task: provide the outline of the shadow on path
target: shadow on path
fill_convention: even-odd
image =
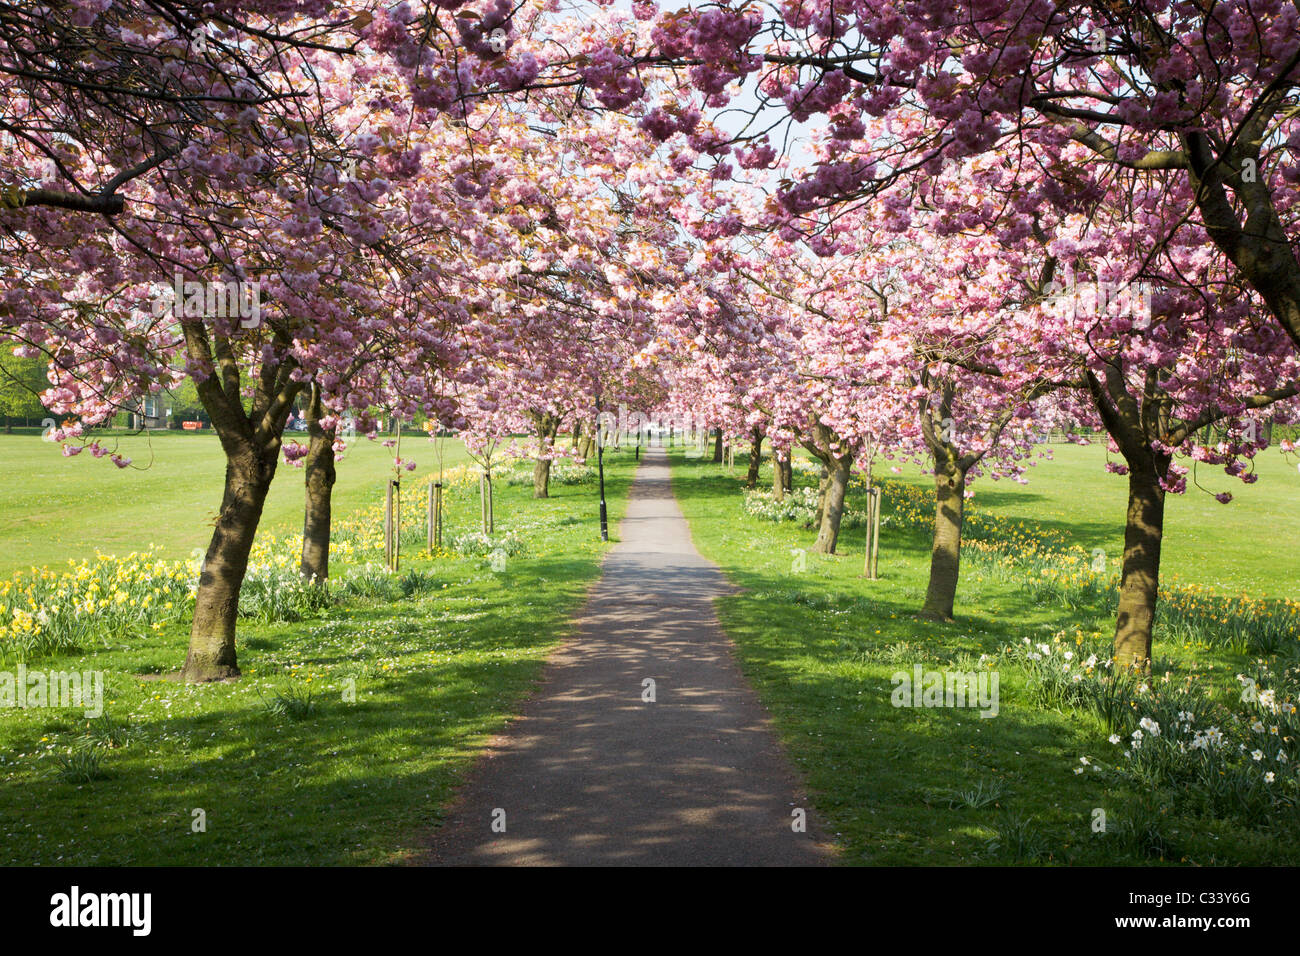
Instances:
[[[431,842],[429,862],[441,864],[573,865],[817,865],[831,862],[831,852],[809,815],[807,833],[794,833],[792,809],[808,807],[799,781],[777,743],[758,700],[741,675],[714,612],[712,599],[731,590],[720,571],[697,553],[671,489],[666,453],[650,448],[633,484],[619,544],[607,554],[601,579],[575,622],[576,634],[548,662],[541,687],[506,732],[493,741]],[[504,811],[505,832],[493,832],[498,811]],[[655,702],[643,701],[647,679],[652,680]]]

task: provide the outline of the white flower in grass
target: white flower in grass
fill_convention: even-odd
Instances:
[[[1082,756],[1079,758],[1081,764],[1086,767],[1090,765],[1090,759],[1086,756]]]
[[[1258,698],[1258,702],[1264,707],[1272,711],[1278,710],[1275,703],[1275,692],[1271,689],[1259,691]]]
[[[1065,651],[1063,656],[1066,661],[1071,661],[1074,656],[1074,652],[1070,651]]]
[[[1251,752],[1251,756],[1257,763],[1263,759],[1264,755],[1262,751],[1258,749]]]
[[[1160,728],[1158,723],[1149,717],[1143,717],[1139,723],[1140,727],[1147,731],[1153,737],[1160,736]]]
[[[1288,759],[1284,751],[1279,750],[1276,758],[1278,762],[1282,763],[1286,763]]]
[[[1264,726],[1262,722],[1256,719],[1251,725],[1251,729],[1253,732],[1260,733],[1264,731]]]
[[[1082,774],[1086,768],[1082,767],[1077,767],[1073,769],[1073,773],[1077,775]]]
[[[1121,742],[1121,738],[1119,734],[1112,733],[1108,739],[1111,744],[1116,745]]]
[[[1264,779],[1266,783],[1272,784],[1275,780],[1275,775],[1272,771],[1264,773]]]
[[[1040,652],[1045,655],[1050,655],[1051,651],[1050,646],[1044,643],[1039,643],[1037,646]]]

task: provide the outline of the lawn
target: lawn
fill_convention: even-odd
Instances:
[[[353,546],[352,565],[339,560],[333,569],[348,590],[334,607],[297,621],[241,622],[238,650],[244,678],[234,683],[192,686],[162,678],[183,660],[188,634],[183,621],[116,634],[108,644],[27,662],[28,668],[105,672],[105,717],[88,721],[80,711],[40,709],[0,711],[0,817],[6,826],[0,865],[108,864],[299,865],[400,863],[415,857],[488,737],[500,731],[532,685],[596,576],[606,545],[599,539],[594,483],[554,484],[550,500],[534,500],[526,465],[517,484],[497,481],[495,540],[510,540],[516,552],[497,573],[483,554],[423,554],[419,508],[409,507],[402,573],[389,576],[379,569],[375,534],[382,466],[363,451],[340,471],[351,486],[339,497],[362,506],[336,525]],[[96,520],[136,524],[134,538],[121,531],[119,549],[168,542],[174,553],[186,552],[185,529],[164,530],[195,499],[210,500],[216,478],[208,456],[189,467],[179,448],[211,450],[200,438],[158,441],[160,471],[119,477],[149,481],[158,500],[148,507],[122,504],[132,484],[80,506],[72,484],[58,486],[61,508],[87,521],[97,507],[114,508]],[[462,472],[447,493],[448,541],[479,526],[478,485]],[[606,455],[610,522],[621,519],[633,466],[629,453]],[[282,494],[267,532],[291,533],[273,545],[292,544],[295,471],[284,468]],[[200,476],[182,490],[164,474]],[[411,504],[422,498],[418,475],[408,481]],[[111,468],[101,468],[106,483],[120,480]],[[60,547],[77,554],[71,536]]]
[[[1300,825],[1295,802],[1277,804],[1247,757],[1224,765],[1225,785],[1212,793],[1180,768],[1124,760],[1110,733],[1128,739],[1141,715],[1155,715],[1172,739],[1172,713],[1195,706],[1198,727],[1215,720],[1229,737],[1294,748],[1300,725],[1292,715],[1252,735],[1234,674],[1253,674],[1284,697],[1300,678],[1296,633],[1264,651],[1250,644],[1269,628],[1241,626],[1240,614],[1292,613],[1280,604],[1219,605],[1210,590],[1296,597],[1292,540],[1300,496],[1291,469],[1263,460],[1260,480],[1228,507],[1193,497],[1171,500],[1166,565],[1197,586],[1180,629],[1161,623],[1151,687],[1104,711],[1031,658],[1040,644],[1051,661],[1105,651],[1111,624],[1101,584],[1051,579],[980,549],[966,555],[954,625],[917,620],[928,568],[924,477],[910,466],[877,468],[888,484],[879,581],[862,579],[863,530],[846,526],[839,556],[808,556],[804,572],[792,560],[815,536],[797,522],[764,521],[745,511],[742,455],[733,471],[672,449],[674,488],[699,548],[743,588],[717,605],[746,673],[771,711],[785,748],[807,779],[818,812],[851,864],[1300,864]],[[334,560],[338,603],[295,620],[291,603],[240,622],[240,682],[196,687],[163,679],[185,655],[185,620],[125,628],[75,651],[28,661],[28,667],[106,673],[106,718],[53,709],[0,711],[0,811],[7,833],[0,864],[376,864],[414,860],[488,737],[509,722],[600,570],[593,476],[577,471],[545,501],[532,500],[528,463],[497,482],[495,543],[515,551],[497,573],[471,534],[479,525],[478,487],[460,449],[448,442],[447,549],[423,554],[420,504],[433,455],[416,439],[421,470],[404,480],[404,570],[383,573],[377,533],[389,451],[363,443],[340,468]],[[192,502],[219,498],[221,467],[205,437],[159,436],[151,470],[121,473],[102,462],[50,460],[45,480],[23,476],[10,487],[47,488],[72,523],[120,526],[113,545],[65,537],[30,543],[19,497],[0,510],[1,541],[32,548],[22,565],[83,557],[88,546],[121,553],[153,545],[182,560],[206,538]],[[975,524],[1118,556],[1124,482],[1101,471],[1102,448],[1057,447],[1026,485],[979,482],[970,514]],[[986,720],[973,709],[894,707],[893,677],[915,668],[999,674],[999,713]],[[291,578],[301,492],[300,473],[283,467],[260,539],[262,565]],[[634,462],[626,451],[605,456],[612,528],[623,514]],[[41,469],[39,439],[14,436],[10,457]],[[75,476],[93,476],[95,494],[78,496]],[[864,506],[860,486],[849,497],[851,515]],[[801,469],[795,484],[810,487],[817,476]]]
[[[674,486],[699,548],[743,590],[718,602],[721,621],[736,644],[743,668],[771,711],[788,752],[807,776],[814,800],[849,863],[903,865],[990,863],[1139,864],[1263,864],[1300,862],[1296,804],[1259,810],[1259,777],[1232,776],[1242,789],[1206,796],[1186,782],[1175,785],[1142,763],[1147,779],[1134,774],[1109,735],[1118,730],[1125,742],[1142,712],[1163,716],[1170,700],[1196,699],[1201,723],[1216,718],[1230,735],[1253,733],[1231,713],[1240,688],[1235,673],[1259,673],[1258,655],[1237,653],[1202,632],[1180,641],[1158,640],[1152,684],[1113,720],[1076,700],[1023,652],[1043,642],[1053,660],[1106,652],[1112,618],[1081,590],[1046,595],[1020,571],[983,560],[965,561],[954,625],[918,620],[928,574],[929,540],[923,527],[892,519],[888,503],[881,535],[881,580],[862,579],[863,530],[844,531],[839,556],[806,556],[807,570],[798,572],[791,553],[809,547],[816,534],[794,522],[771,522],[746,514],[740,489],[745,463],[738,457],[735,471],[674,452]],[[1285,534],[1263,535],[1265,485],[1290,479],[1270,524],[1275,530],[1294,523],[1298,500],[1294,476],[1268,474],[1233,506],[1175,501],[1168,559],[1189,580],[1248,588],[1258,573],[1258,590],[1295,593],[1294,551]],[[1102,449],[1071,449],[1040,469],[1032,485],[977,485],[975,513],[984,508],[1031,529],[1041,523],[1088,549],[1119,547],[1122,481],[1098,472]],[[923,670],[974,672],[996,670],[1000,676],[1000,712],[987,720],[972,709],[895,707],[891,701],[894,674]],[[1294,685],[1297,636],[1293,631],[1284,652],[1267,656],[1281,686],[1285,667]],[[1219,568],[1220,553],[1230,554],[1231,577]],[[1201,534],[1204,513],[1222,522]],[[1104,833],[1093,828],[1099,810],[1109,823]],[[813,485],[816,475],[796,474],[796,485]],[[1280,741],[1297,725],[1293,717],[1282,724]],[[853,492],[850,508],[863,508],[862,492]],[[1200,696],[1178,697],[1187,686]]]
[[[101,442],[133,461],[125,470],[84,453],[71,459],[60,456],[58,447],[30,434],[0,435],[0,578],[20,568],[63,564],[70,558],[92,557],[97,549],[110,554],[125,554],[155,546],[163,558],[182,558],[207,547],[221,499],[225,463],[215,434],[158,430],[142,434],[115,433]],[[391,474],[393,451],[363,437],[352,444],[339,466],[334,498],[336,510],[346,513],[375,498]],[[304,496],[303,471],[281,462],[265,506],[263,528],[300,527]],[[423,475],[437,465],[437,448],[426,437],[403,436],[403,457],[415,459]],[[459,442],[444,440],[444,464],[450,467],[468,459]]]
[[[1205,491],[1199,490],[1189,474],[1187,494],[1168,497],[1161,577],[1170,582],[1196,583],[1220,592],[1300,599],[1300,471],[1274,447],[1259,456],[1254,465],[1260,480],[1251,485],[1226,477],[1221,470],[1201,465],[1195,473]],[[1052,444],[1051,458],[1038,460],[1027,472],[1028,484],[982,478],[974,482],[975,502],[984,512],[1033,522],[1039,527],[1062,530],[1087,550],[1102,548],[1113,558],[1122,554],[1124,517],[1127,505],[1127,478],[1104,472],[1105,446]],[[931,489],[933,481],[912,465],[900,465],[900,477]],[[1224,506],[1211,496],[1220,491],[1231,492],[1234,500]],[[880,475],[893,475],[888,462],[876,469]]]

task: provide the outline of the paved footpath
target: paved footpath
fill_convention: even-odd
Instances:
[[[549,659],[540,688],[472,772],[443,826],[432,836],[430,863],[464,865],[820,865],[832,860],[809,813],[807,832],[794,833],[792,809],[808,806],[793,770],[774,739],[767,716],[735,664],[731,643],[718,626],[712,599],[730,590],[721,572],[697,553],[671,489],[666,453],[649,449],[633,484],[620,542],[607,554],[602,577],[577,619],[575,636]],[[654,680],[655,702],[643,702],[645,678]],[[494,811],[504,811],[505,833],[493,831]]]

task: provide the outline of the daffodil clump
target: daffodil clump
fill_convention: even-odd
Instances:
[[[793,490],[780,499],[773,498],[770,492],[762,490],[747,490],[744,494],[744,509],[747,514],[762,520],[777,522],[794,521],[805,527],[812,527],[817,523],[818,492],[809,486]],[[847,504],[841,519],[841,528],[851,528],[864,526],[866,522],[866,511],[849,508]]]
[[[95,560],[69,561],[67,569],[33,568],[0,582],[0,659],[20,659],[83,647],[92,643],[123,639],[151,628],[157,629],[190,613],[197,576],[191,563],[162,561],[153,552],[132,553],[124,557],[97,554]]]
[[[550,484],[565,486],[585,485],[597,482],[599,473],[596,468],[590,465],[573,463],[563,459],[555,459],[552,464],[549,477]],[[532,461],[521,461],[494,472],[494,477],[512,486],[529,486],[533,484]]]
[[[197,550],[190,561],[165,561],[151,551],[119,557],[98,554],[94,561],[70,562],[66,570],[32,568],[0,583],[0,659],[20,659],[123,641],[191,617],[202,557]],[[384,502],[380,502],[334,520],[331,537],[331,580],[328,589],[300,576],[301,534],[258,534],[240,593],[239,616],[261,624],[299,621],[318,615],[340,594],[389,599],[430,591],[440,585],[433,572],[412,570],[396,576],[382,568]],[[446,545],[432,554],[436,559],[487,555],[499,550],[514,558],[528,550],[526,534],[550,533],[569,522],[564,518],[488,536],[476,531],[445,534]],[[402,538],[408,544],[425,544],[428,494],[434,476],[404,481],[400,489]],[[457,465],[443,474],[444,501],[466,497],[477,512],[479,471],[476,465]]]
[[[1003,650],[1002,659],[1026,671],[1028,690],[1038,705],[1090,711],[1102,720],[1110,732],[1101,754],[1081,754],[1073,772],[1112,777],[1138,793],[1164,795],[1184,812],[1258,823],[1279,810],[1300,808],[1300,769],[1295,761],[1300,731],[1300,666],[1276,670],[1265,660],[1256,660],[1251,674],[1237,674],[1238,689],[1225,697],[1219,683],[1193,673],[1176,680],[1169,672],[1157,677],[1119,667],[1107,654],[1101,633],[1061,632],[1040,643],[1027,638]]]
[[[448,540],[453,551],[458,554],[470,556],[481,556],[490,554],[498,550],[508,556],[516,556],[526,551],[526,543],[520,535],[513,531],[508,531],[491,537],[478,529],[457,535],[450,535]]]
[[[258,623],[291,622],[302,620],[328,607],[331,601],[328,590],[318,586],[316,582],[303,578],[300,569],[301,535],[282,538],[261,535],[254,547],[240,593],[239,614]],[[331,546],[331,562],[336,566],[350,563],[348,549],[335,549]]]

